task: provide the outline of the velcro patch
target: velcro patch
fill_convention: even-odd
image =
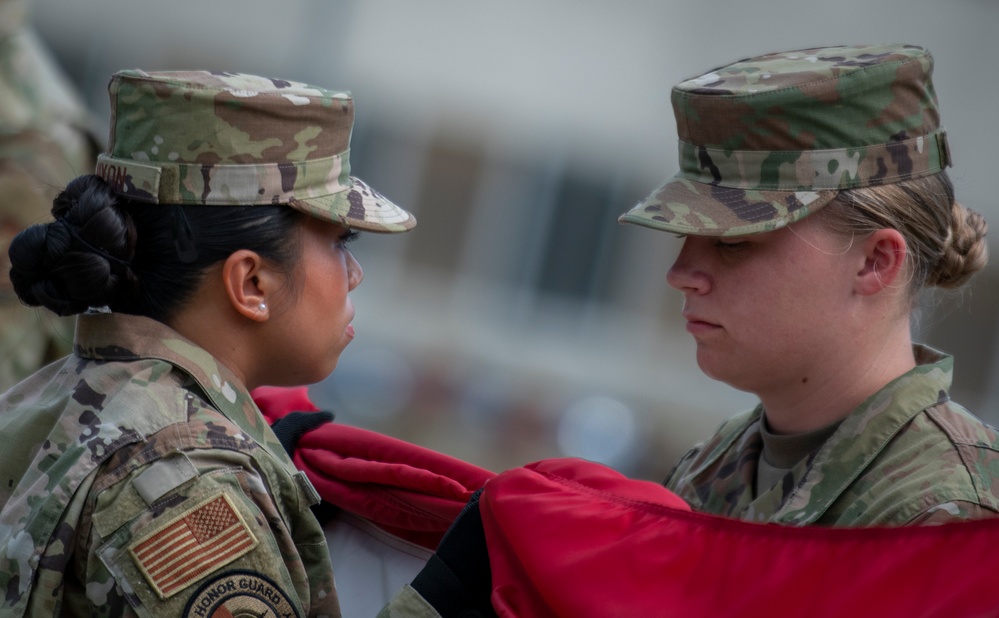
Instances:
[[[129,551],[139,570],[161,598],[165,599],[212,572],[232,562],[257,546],[258,541],[226,493],[218,493],[188,509],[130,545]]]
[[[266,618],[296,618],[301,615],[286,593],[276,583],[259,573],[247,571],[229,571],[219,575],[201,586],[192,596],[184,611],[185,618],[227,618],[247,616]]]

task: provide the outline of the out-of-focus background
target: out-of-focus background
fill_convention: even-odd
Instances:
[[[665,286],[665,273],[681,242],[665,234],[617,223],[615,218],[676,171],[676,141],[668,90],[678,81],[742,57],[783,49],[853,43],[908,42],[926,45],[937,58],[936,86],[955,161],[952,172],[962,202],[985,213],[999,231],[999,207],[993,190],[999,126],[999,4],[994,0],[766,0],[759,2],[712,0],[547,1],[261,0],[38,0],[31,5],[33,24],[105,131],[108,112],[106,82],[121,68],[229,70],[352,90],[358,109],[351,156],[354,173],[418,216],[419,228],[403,236],[364,235],[353,247],[367,275],[354,295],[356,337],[333,376],[310,390],[316,402],[335,411],[339,422],[374,428],[497,470],[546,457],[572,455],[601,461],[635,477],[661,480],[684,450],[710,433],[724,418],[753,404],[752,398],[702,376],[680,316],[682,296]],[[957,356],[955,398],[992,423],[999,419],[999,366],[996,362],[997,267],[991,267],[961,297],[934,300],[918,321],[918,337]]]

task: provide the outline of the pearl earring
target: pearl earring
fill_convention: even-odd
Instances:
[[[260,311],[264,311],[268,308],[267,307],[266,303],[262,302],[261,302],[258,307],[258,308]]]

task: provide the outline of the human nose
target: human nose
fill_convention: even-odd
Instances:
[[[704,294],[710,289],[710,280],[706,272],[699,266],[698,239],[686,237],[679,254],[667,273],[667,283],[673,288],[685,293]]]
[[[347,251],[347,263],[348,289],[352,291],[360,284],[363,279],[363,270],[353,254]]]

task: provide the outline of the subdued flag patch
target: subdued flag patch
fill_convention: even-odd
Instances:
[[[221,493],[210,497],[173,518],[129,546],[129,551],[139,570],[162,599],[167,598],[203,577],[228,564],[250,551],[259,543],[227,495]]]

